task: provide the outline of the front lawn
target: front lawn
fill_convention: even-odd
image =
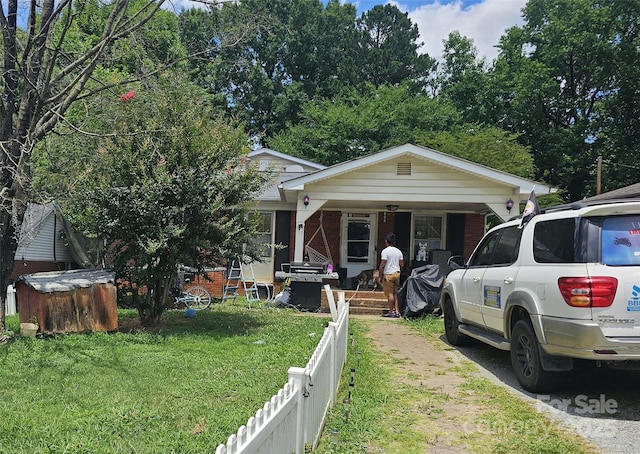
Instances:
[[[115,453],[212,453],[287,382],[287,369],[292,366],[304,367],[316,347],[329,320],[329,314],[303,316],[287,310],[257,309],[227,302],[197,314],[193,319],[185,318],[183,310],[166,313],[163,325],[153,330],[138,330],[134,311],[120,311],[121,332],[112,334],[68,335],[40,339],[22,338],[0,346],[0,454]],[[435,434],[413,426],[415,407],[428,412],[435,425],[456,417],[443,411],[449,397],[421,387],[411,387],[399,376],[398,360],[377,351],[367,336],[370,322],[350,319],[348,353],[336,405],[330,410],[317,454],[393,452],[422,453]],[[516,426],[548,428],[543,437],[532,431],[509,431],[507,439],[489,431],[480,431],[459,442],[473,452],[547,453],[566,452],[589,452],[575,436],[562,430],[509,393],[476,374],[472,364],[458,371],[465,380],[462,388],[476,396],[477,405],[485,409],[475,416],[481,421],[510,420]],[[428,317],[408,324],[428,342],[442,345],[442,320]],[[9,328],[18,331],[18,320],[8,316]]]
[[[135,311],[120,311],[120,331],[116,333],[73,334],[34,339],[17,337],[14,341],[0,346],[0,453],[193,453],[212,452],[262,407],[287,381],[287,371],[290,366],[304,367],[318,343],[330,316],[300,316],[288,310],[248,308],[244,305],[226,303],[198,313],[195,318],[184,318],[184,311],[170,311],[164,315],[162,327],[138,330]],[[19,332],[17,316],[8,316],[8,328]]]

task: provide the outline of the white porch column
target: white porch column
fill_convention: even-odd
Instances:
[[[300,193],[298,196],[296,211],[295,233],[294,256],[294,262],[302,262],[304,254],[304,242],[305,222],[319,209],[327,202],[327,199],[315,199],[311,196],[309,196],[309,201],[308,205],[304,205],[304,196],[307,194]]]

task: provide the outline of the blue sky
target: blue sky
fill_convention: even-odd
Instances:
[[[486,58],[488,62],[494,59],[497,55],[496,45],[506,29],[515,25],[522,25],[521,9],[526,5],[527,0],[339,0],[355,4],[359,15],[379,4],[391,3],[395,5],[402,11],[407,12],[412,21],[419,26],[420,40],[425,45],[419,50],[437,58],[441,56],[443,48],[443,42],[451,31],[458,30],[462,35],[473,39],[480,56]],[[196,7],[202,7],[206,0],[167,0],[165,7],[178,11],[183,8]]]
[[[473,39],[481,57],[485,57],[489,62],[495,58],[497,54],[495,47],[506,29],[515,25],[522,25],[521,9],[525,6],[527,0],[363,0],[340,0],[356,4],[359,16],[363,11],[368,11],[376,5],[388,3],[394,4],[402,11],[407,12],[412,21],[419,26],[420,41],[425,43],[421,50],[436,58],[440,57],[443,49],[443,42],[451,31],[458,30],[462,35]],[[178,9],[201,4],[190,0],[168,0],[170,5]]]
[[[385,4],[385,2],[380,0],[342,0],[356,5],[359,13],[361,13],[370,9],[376,5]],[[407,0],[403,2],[403,6],[408,9],[409,8],[414,9],[423,5],[437,3],[433,0]],[[465,7],[482,2],[484,0],[460,0],[460,2]],[[455,3],[453,0],[439,0],[441,4]]]
[[[427,53],[433,57],[440,57],[443,47],[443,41],[451,31],[457,30],[463,35],[473,39],[480,55],[491,61],[497,56],[497,50],[494,46],[498,44],[500,38],[509,27],[523,24],[521,10],[526,4],[526,0],[395,0],[391,1],[377,0],[343,0],[355,4],[358,9],[358,14],[371,9],[376,5],[388,3],[394,4],[401,10],[408,13],[412,21],[417,24],[420,32],[420,41],[425,43],[421,51]]]

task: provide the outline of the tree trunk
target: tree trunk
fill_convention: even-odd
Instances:
[[[33,144],[24,143],[17,140],[9,141],[9,131],[0,130],[0,142],[5,143],[10,143],[4,158],[11,157],[14,168],[11,172],[6,166],[0,174],[0,237],[0,333],[5,330],[7,286],[10,282],[14,267],[15,255],[17,249],[20,231],[26,210],[28,198],[27,194],[30,178],[30,156],[33,149]]]
[[[142,326],[153,326],[159,323],[166,308],[165,303],[168,297],[172,278],[168,279],[162,279],[155,281],[149,288],[153,290],[149,290],[145,296],[144,301],[138,308],[138,311],[141,321]]]

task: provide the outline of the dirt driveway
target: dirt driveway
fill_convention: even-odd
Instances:
[[[470,421],[478,409],[468,395],[461,393],[459,387],[464,380],[459,375],[450,371],[456,364],[464,362],[464,357],[444,343],[441,348],[437,348],[430,342],[412,332],[410,328],[397,320],[383,319],[379,317],[352,316],[368,320],[370,329],[368,336],[379,351],[394,356],[394,364],[400,372],[398,379],[405,384],[417,387],[427,385],[427,387],[453,397],[445,403],[439,422],[440,432],[447,435],[435,437],[430,441],[429,453],[442,454],[471,453],[462,447],[451,446],[448,440],[463,429],[461,423]],[[424,415],[416,414],[418,418],[432,419],[434,415]]]
[[[424,424],[425,429],[433,432],[435,418],[437,426],[437,435],[428,441],[427,452],[439,454],[473,453],[467,448],[460,445],[459,441],[474,428],[475,417],[487,409],[478,406],[477,396],[471,395],[460,387],[466,381],[456,370],[456,366],[462,366],[469,363],[470,357],[442,341],[430,341],[413,332],[410,327],[401,321],[392,319],[383,319],[379,317],[353,315],[352,317],[367,323],[369,329],[368,336],[379,351],[391,357],[397,374],[398,383],[424,389],[437,391],[450,397],[445,401],[443,411],[436,415],[428,414],[412,413],[412,418],[423,419],[417,424]],[[520,392],[516,385],[508,383],[511,378],[502,381],[480,366],[478,373],[485,376],[495,383],[500,383],[523,400],[536,400],[532,397]],[[600,453],[617,452],[599,449],[596,443],[588,440],[586,436],[584,446],[589,452]],[[548,414],[549,419],[554,419],[571,432],[578,433],[573,431],[571,426],[561,423],[567,415],[560,415],[560,420]],[[505,371],[505,376],[511,376],[510,369]],[[491,348],[483,348],[492,352]]]

